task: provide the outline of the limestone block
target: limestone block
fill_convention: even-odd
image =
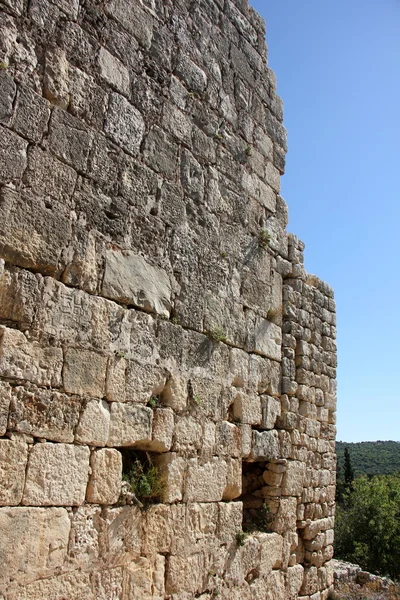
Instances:
[[[64,161],[75,169],[81,172],[85,172],[89,153],[93,139],[93,133],[84,125],[82,121],[66,112],[55,108],[50,123],[50,130],[49,143],[51,151],[62,161]]]
[[[63,361],[63,356],[61,348],[52,348],[54,347],[41,348],[37,342],[29,342],[23,333],[15,329],[11,329],[3,328],[0,332],[0,375],[4,377],[30,381],[38,385],[45,386],[59,387],[61,384],[61,373]]]
[[[205,73],[186,55],[182,53],[179,61],[175,70],[175,74],[186,83],[189,89],[195,92],[200,93],[204,91],[207,85],[207,78]]]
[[[146,447],[151,443],[152,437],[152,431],[153,411],[149,408],[140,405],[113,403],[111,405],[111,416],[109,433],[109,437],[107,445],[115,447],[124,446]]]
[[[71,443],[74,439],[74,431],[78,422],[81,403],[79,398],[69,396],[50,390],[31,386],[27,388],[21,387],[14,388],[11,399],[9,421],[9,429],[29,435],[53,441]]]
[[[153,34],[153,18],[151,14],[143,9],[141,5],[132,4],[129,0],[111,0],[106,7],[107,13],[113,17],[122,24],[124,28],[131,32],[142,46],[148,50],[151,45]]]
[[[68,548],[69,562],[72,567],[87,570],[91,570],[94,566],[98,564],[100,557],[100,538],[104,523],[102,517],[103,508],[86,504],[79,507],[70,513],[71,527],[69,546]]]
[[[106,357],[94,352],[77,348],[66,348],[63,373],[63,383],[65,391],[72,394],[85,395],[101,398],[105,395],[105,384],[107,364],[107,359]]]
[[[282,566],[283,544],[283,540],[282,536],[276,533],[261,533],[256,535],[256,537],[260,543],[261,550],[260,559],[260,572],[261,576],[266,577],[268,576],[272,569],[278,569]]]
[[[227,480],[227,465],[225,461],[221,459],[215,458],[213,460],[203,465],[198,463],[197,459],[189,459],[185,487],[184,502],[218,502],[222,500]]]
[[[127,69],[119,59],[114,56],[103,47],[100,47],[98,58],[98,61],[101,77],[114,88],[118,91],[124,94],[129,94],[129,73]]]
[[[183,485],[186,472],[186,460],[178,455],[177,453],[171,452],[154,457],[154,463],[165,477],[165,488],[163,494],[163,502],[170,503],[182,500],[183,494]]]
[[[61,508],[50,508],[46,509],[18,507],[19,508],[0,508],[0,528],[2,532],[0,539],[0,562],[2,566],[0,580],[4,583],[11,579],[23,584],[29,582],[35,577],[46,577],[62,566],[66,557],[70,530],[70,522],[67,511]]]
[[[160,396],[164,390],[168,376],[168,372],[162,367],[148,363],[144,364],[131,360],[127,362],[125,385],[125,396],[127,402],[147,404],[152,396]],[[150,343],[154,343],[152,339]]]
[[[281,402],[277,399],[270,396],[261,396],[262,414],[262,427],[266,429],[273,429],[275,426],[277,418],[281,415]]]
[[[204,192],[204,174],[201,166],[191,153],[183,149],[181,161],[181,179],[183,188],[186,194],[194,200],[200,202],[203,200]]]
[[[286,585],[288,596],[288,600],[297,600],[298,595],[302,586],[304,574],[304,569],[302,565],[298,564],[288,568],[286,575]]]
[[[115,504],[118,500],[120,495],[122,472],[122,458],[121,453],[114,449],[102,449],[94,451],[91,457],[90,464],[92,472],[89,480],[86,497],[86,501],[97,504]]]
[[[111,509],[109,508],[103,508],[102,517],[104,521],[104,526],[99,537],[100,551],[101,556],[105,556],[109,567],[129,564],[133,560],[140,554],[143,538],[143,514],[138,506],[125,506]]]
[[[79,422],[75,434],[75,441],[82,444],[86,444],[90,446],[106,446],[109,436],[110,418],[110,409],[108,403],[103,400],[98,400],[94,399],[86,402],[80,416]]]
[[[234,499],[239,497],[242,493],[242,461],[232,458],[226,458],[227,469],[227,473],[226,486],[223,493],[223,500],[230,501]]]
[[[169,318],[171,307],[171,285],[167,273],[163,270],[148,263],[142,256],[130,253],[123,254],[119,251],[108,250],[106,256],[106,266],[102,290],[104,296],[129,305],[135,305],[147,311],[156,313]]]
[[[17,505],[21,502],[25,480],[25,473],[28,455],[28,448],[26,443],[22,440],[13,440],[0,439],[0,505],[5,506],[13,506]]]
[[[280,487],[283,477],[283,473],[277,473],[269,469],[263,472],[263,479],[267,485],[274,487]]]
[[[122,96],[113,92],[110,96],[107,115],[104,127],[105,133],[109,135],[114,142],[126,151],[134,156],[138,154],[145,130],[145,125],[142,114],[135,108]]]
[[[310,595],[315,593],[319,590],[318,571],[314,565],[309,568],[304,568],[303,583],[299,593],[303,595],[307,594]]]
[[[26,152],[27,150],[28,142],[10,131],[2,127],[0,141],[0,184],[8,183],[10,182],[19,180],[26,166],[27,160]]]
[[[253,425],[260,425],[262,421],[262,408],[259,396],[255,394],[239,392],[239,393],[235,395],[233,403],[233,413],[234,419],[240,421],[241,423]]]
[[[149,449],[154,452],[167,452],[171,449],[174,430],[174,412],[169,408],[156,408],[153,412],[152,439]]]
[[[79,506],[84,502],[89,471],[89,461],[90,453],[89,448],[64,444],[43,443],[34,445],[30,453],[26,478],[26,482],[22,501],[23,505],[44,506],[62,506]]]
[[[152,566],[150,560],[144,557],[139,557],[127,567],[125,577],[125,588],[128,598],[139,598],[143,600],[153,600],[152,587]]]
[[[236,533],[242,529],[243,521],[243,507],[242,502],[222,502],[218,504],[219,512],[217,535],[222,544],[229,544],[235,541]]]
[[[186,409],[188,397],[188,383],[186,378],[179,374],[175,374],[169,378],[163,391],[162,396],[163,403],[167,406],[171,407],[175,412],[180,412]]]
[[[305,480],[306,472],[306,465],[298,461],[289,461],[287,464],[287,469],[283,479],[282,488],[282,494],[285,496],[301,496]]]
[[[247,458],[251,454],[252,440],[252,429],[250,425],[246,424],[240,425],[241,435],[241,451],[242,457]]]
[[[179,554],[184,556],[188,553],[188,549],[185,544],[185,538],[188,536],[186,514],[186,505],[181,504],[169,505],[160,504],[149,507],[146,512],[144,528],[144,535],[143,552],[147,555],[153,556],[157,553],[168,554]]]
[[[117,600],[123,597],[124,573],[123,568],[115,568],[107,570],[93,573],[92,574],[93,589],[96,600],[106,600],[113,599]]]
[[[252,451],[250,457],[252,461],[269,460],[277,460],[280,456],[280,448],[278,432],[275,430],[260,432],[254,430],[252,440]]]
[[[6,433],[10,402],[11,402],[11,388],[9,384],[5,382],[0,381],[0,436],[2,436]]]
[[[114,360],[109,361],[106,380],[106,396],[108,400],[118,402],[126,402],[126,378],[127,362],[123,357],[119,357]]]
[[[255,320],[254,328],[249,337],[248,342],[248,351],[258,354],[277,361],[281,361],[282,331],[280,327],[273,323],[257,316]]]
[[[166,590],[167,594],[187,592],[195,594],[201,591],[202,586],[204,563],[204,558],[203,554],[199,553],[184,557],[178,556],[168,556],[167,569]]]
[[[57,199],[65,204],[69,204],[76,184],[77,174],[73,169],[55,158],[49,153],[37,146],[34,146],[29,149],[28,156],[28,165],[24,175],[24,184],[31,189],[33,194],[44,199]]]
[[[24,586],[19,587],[15,596],[9,595],[10,600],[35,600],[40,598],[44,598],[54,600],[63,600],[67,598],[70,600],[80,600],[83,598],[86,600],[101,600],[93,593],[90,573],[86,573],[79,571],[75,571],[60,575],[56,577],[52,577],[35,581]]]
[[[4,70],[0,74],[0,124],[8,124],[12,114],[13,108],[13,103],[15,96],[16,90],[16,86],[12,78]]]
[[[297,498],[282,498],[280,501],[278,511],[272,525],[273,530],[278,533],[282,534],[289,531],[296,531],[297,513]]]
[[[177,417],[174,436],[173,450],[177,452],[190,452],[193,456],[193,453],[197,454],[197,450],[201,448],[202,444],[203,432],[202,426],[193,416],[186,416],[184,417]]]
[[[235,424],[227,421],[223,421],[217,426],[216,447],[216,455],[222,456],[239,457],[241,454],[241,429]]]
[[[37,94],[30,88],[23,85],[18,90],[17,102],[13,122],[13,129],[32,142],[39,142],[42,138],[46,130],[50,115],[50,104],[42,97]]]
[[[226,579],[235,586],[242,584],[247,578],[250,573],[255,571],[260,572],[260,543],[257,538],[253,536],[248,536],[243,545],[237,549],[236,553],[233,558],[228,567],[226,575]]]
[[[44,96],[53,104],[63,109],[67,108],[70,99],[68,85],[68,73],[69,65],[64,51],[61,48],[57,47],[48,49],[45,57],[44,84]]]
[[[166,134],[163,130],[157,127],[153,127],[146,138],[143,154],[145,162],[153,169],[157,172],[170,176],[178,169],[178,145],[174,143],[172,138]]]

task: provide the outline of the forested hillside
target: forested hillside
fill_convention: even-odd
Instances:
[[[336,442],[336,450],[338,457],[339,471],[343,472],[344,464],[344,450],[346,446],[349,451],[352,466],[355,477],[361,474],[372,475],[389,474],[400,473],[400,442],[390,441],[379,441],[375,442],[364,442],[356,443]]]

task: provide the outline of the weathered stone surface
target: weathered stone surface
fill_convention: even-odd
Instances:
[[[4,328],[0,329],[0,376],[18,380],[26,380],[38,385],[59,387],[61,384],[61,373],[63,356],[60,348],[47,347],[42,349],[37,342],[30,342],[21,331]]]
[[[79,423],[76,429],[75,439],[78,443],[85,444],[92,446],[106,446],[109,437],[110,415],[110,409],[108,403],[103,400],[98,400],[94,399],[86,402],[79,419]]]
[[[22,501],[23,505],[44,506],[78,506],[84,502],[89,472],[89,462],[90,452],[88,448],[64,444],[35,444],[30,453],[26,477],[26,483]]]
[[[249,351],[254,352],[263,356],[279,361],[281,360],[281,354],[282,332],[280,327],[271,322],[261,318],[257,317],[253,334],[250,339],[249,347]]]
[[[0,508],[0,525],[2,533],[0,540],[0,560],[2,567],[0,580],[4,585],[11,579],[21,583],[26,583],[36,578],[49,576],[62,566],[66,557],[70,528],[70,523],[67,511],[61,508],[16,508]]]
[[[98,58],[99,64],[100,74],[113,88],[122,93],[127,94],[129,89],[129,73],[125,66],[114,56],[104,48],[101,46]]]
[[[304,573],[304,569],[302,565],[295,565],[288,568],[286,578],[287,591],[288,595],[288,600],[296,600],[302,586]]]
[[[82,172],[86,171],[88,157],[93,138],[92,132],[77,118],[59,109],[54,109],[50,123],[50,135],[49,140],[50,148],[57,158],[71,166],[78,171]]]
[[[21,502],[25,479],[25,473],[28,455],[28,449],[27,445],[22,439],[13,441],[2,439],[0,441],[0,506],[16,506]]]
[[[256,425],[260,425],[262,420],[262,406],[259,395],[253,394],[247,394],[240,392],[235,396],[233,404],[233,414],[235,419],[244,424]]]
[[[107,363],[107,358],[94,352],[77,348],[68,348],[65,353],[63,373],[63,383],[65,391],[72,394],[85,395],[101,398],[105,395],[105,386]]]
[[[122,471],[122,458],[121,453],[113,449],[102,449],[94,451],[91,457],[90,464],[92,472],[89,481],[86,497],[87,501],[92,503],[112,505],[118,501],[120,495]]]
[[[156,408],[153,413],[152,436],[152,440],[150,448],[153,452],[167,452],[171,449],[174,429],[174,414],[171,408]]]
[[[127,254],[109,249],[106,258],[106,267],[102,291],[105,296],[126,304],[140,307],[150,312],[154,312],[164,316],[169,317],[171,306],[171,285],[167,274],[162,269],[150,265],[141,255]]]
[[[183,497],[183,491],[184,479],[186,474],[187,464],[185,459],[181,457],[176,453],[172,452],[154,458],[154,462],[165,478],[165,485],[163,493],[163,501],[169,503],[181,501]]]
[[[279,569],[282,563],[283,551],[283,540],[281,536],[276,533],[265,533],[263,534],[257,534],[257,538],[260,543],[261,548],[260,571],[263,577],[267,577],[272,569]]]
[[[11,117],[13,109],[13,102],[15,97],[16,91],[16,86],[12,78],[3,70],[0,74],[0,124],[7,124]]]
[[[278,432],[274,430],[262,432],[254,431],[253,430],[251,460],[274,460],[280,457],[280,449]]]
[[[4,382],[0,381],[0,435],[2,436],[6,433],[8,420],[9,408],[11,400],[11,388],[9,384]]]
[[[282,485],[282,494],[286,496],[301,496],[305,480],[306,470],[306,465],[298,461],[289,461],[287,464],[286,474],[285,472]]]
[[[0,184],[9,183],[14,181],[18,181],[21,177],[23,172],[26,167],[27,160],[26,153],[28,142],[5,128],[1,127],[0,130]]]
[[[107,116],[104,127],[105,131],[115,143],[134,156],[138,154],[145,130],[145,126],[143,117],[139,111],[135,108],[122,96],[118,94],[111,94],[110,96]]]
[[[17,101],[13,123],[13,127],[19,134],[33,142],[38,142],[42,139],[47,127],[50,115],[50,104],[40,96],[32,91],[28,86],[21,86],[18,92]]]
[[[9,424],[9,429],[22,433],[54,441],[70,443],[74,441],[74,431],[78,421],[81,403],[80,399],[76,397],[71,397],[51,390],[36,388],[32,386],[27,389],[19,385],[13,391],[10,407]]]
[[[125,446],[133,446],[147,448],[152,440],[152,431],[153,411],[149,408],[137,405],[112,403],[111,408],[111,416],[109,433],[108,446],[120,447]]]
[[[227,465],[225,461],[220,459],[215,458],[214,460],[203,465],[198,463],[197,459],[190,459],[188,462],[188,469],[186,478],[185,493],[184,499],[188,502],[217,502],[221,500],[226,486],[227,478]]]
[[[275,427],[277,419],[281,414],[281,402],[277,399],[270,396],[262,396],[261,400],[262,410],[262,427],[266,429],[272,429]]]

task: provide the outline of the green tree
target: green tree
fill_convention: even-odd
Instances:
[[[345,495],[344,507],[337,505],[335,532],[335,548],[337,557],[360,564],[363,569],[383,575],[388,575],[394,578],[400,578],[400,478],[397,474],[393,476],[377,476],[369,479],[363,475],[353,481],[353,489],[348,491]]]
[[[344,453],[344,479],[345,485],[347,489],[351,489],[354,478],[354,472],[351,461],[350,454],[348,448],[349,447],[346,447]]]

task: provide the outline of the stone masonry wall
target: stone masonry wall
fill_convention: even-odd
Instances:
[[[331,289],[303,269],[303,243],[286,233],[287,207],[278,192],[287,146],[280,99],[276,96],[274,75],[267,66],[264,23],[244,0],[0,0],[0,561],[0,600],[193,600],[325,600],[332,583],[332,552],[335,486],[335,306]],[[163,485],[157,502],[142,508],[121,476],[138,463],[156,466]]]

